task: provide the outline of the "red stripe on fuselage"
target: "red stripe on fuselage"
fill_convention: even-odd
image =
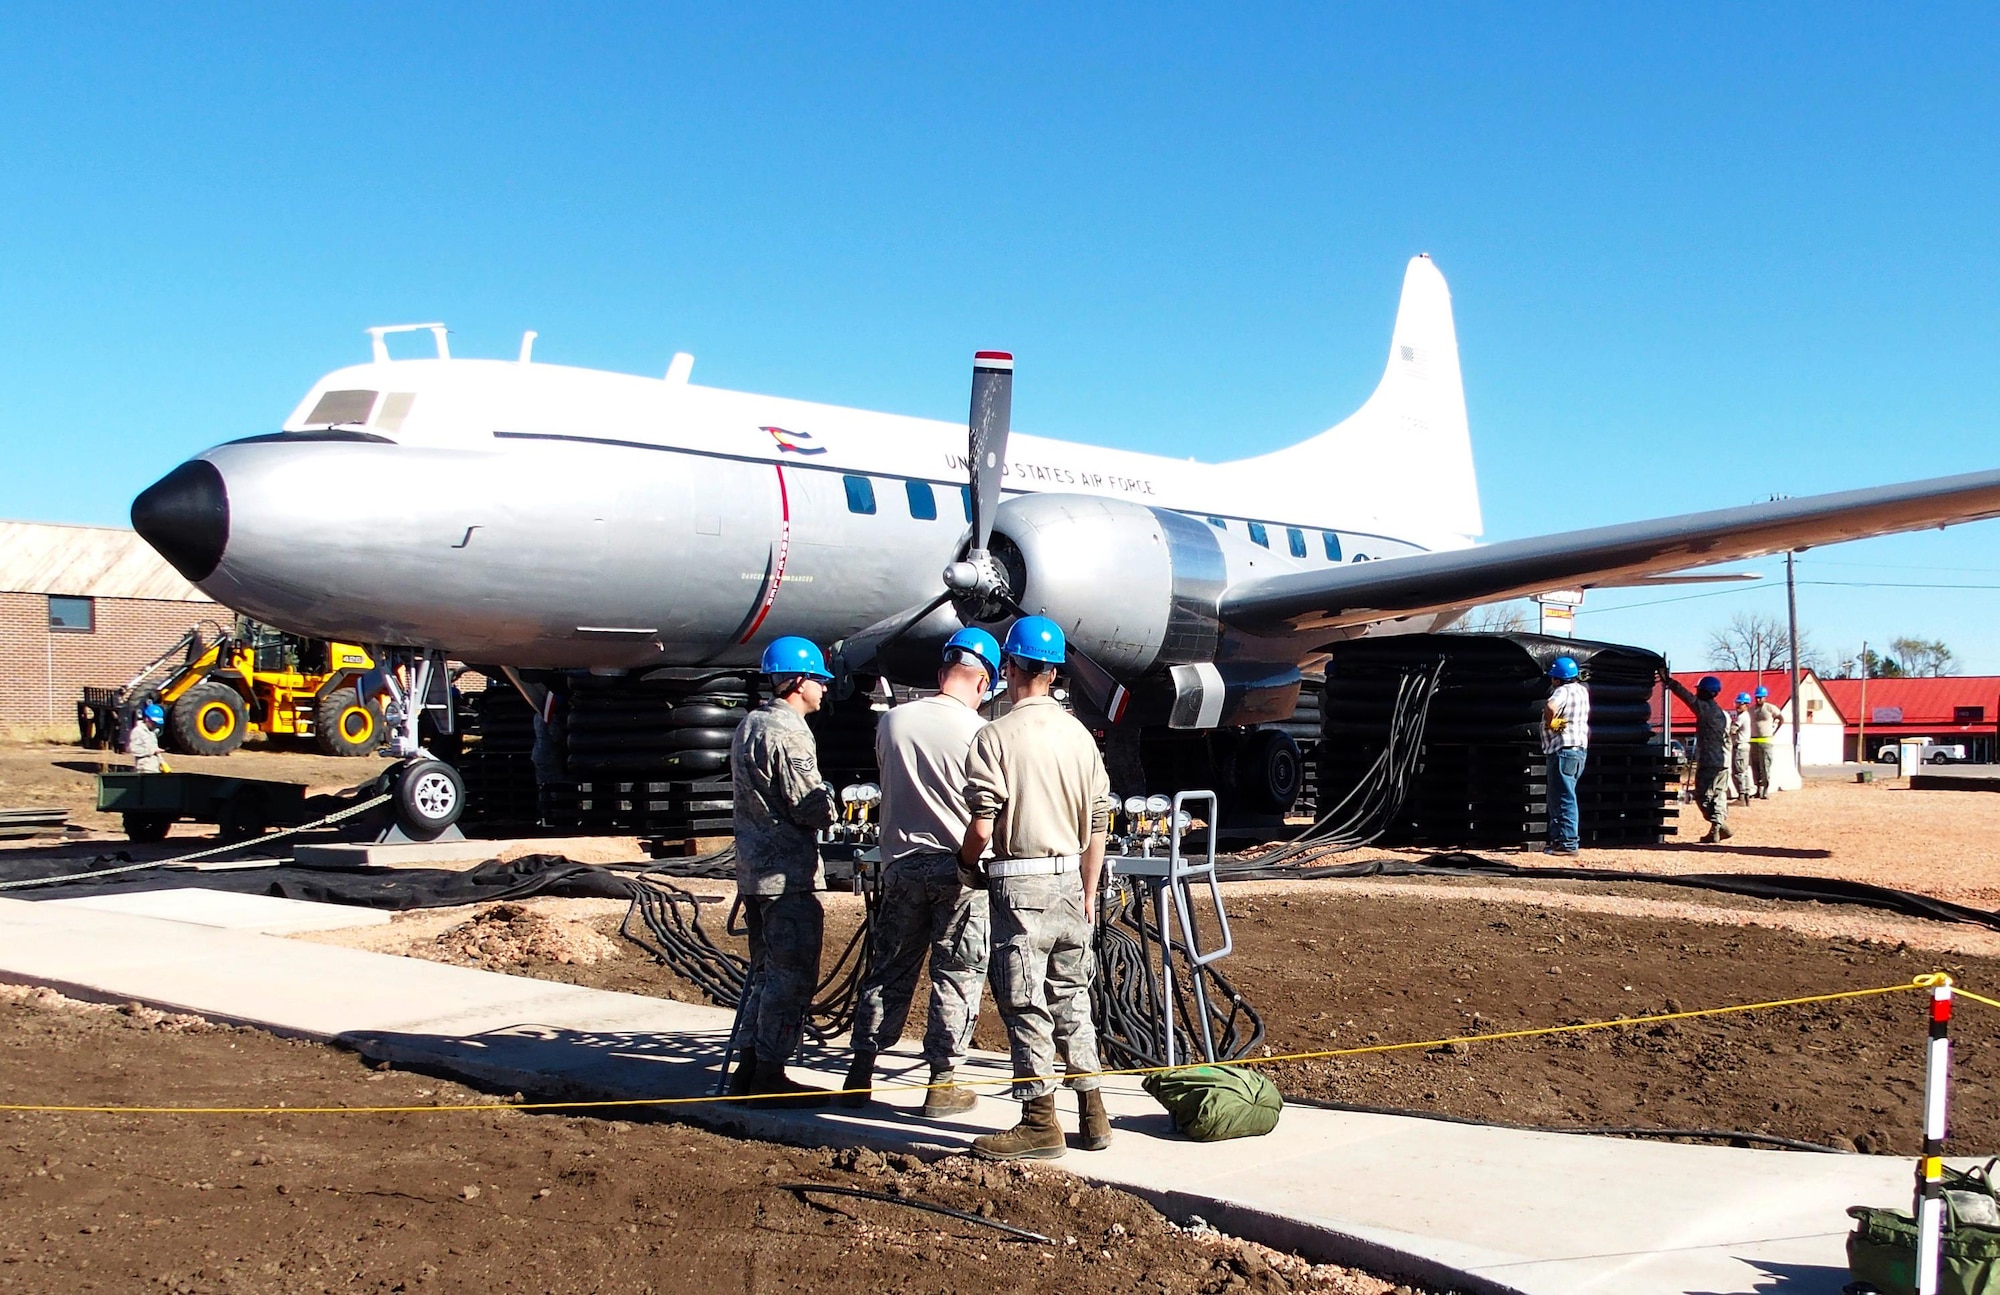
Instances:
[[[781,585],[789,554],[790,524],[788,490],[782,465],[774,464],[780,492],[781,508],[781,527],[771,573],[758,611],[738,642],[747,643],[756,634],[769,612]]]

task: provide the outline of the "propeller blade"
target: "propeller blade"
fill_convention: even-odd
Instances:
[[[950,599],[951,591],[945,590],[927,602],[913,609],[905,609],[860,630],[833,646],[839,674],[848,675],[868,667],[885,651]]]
[[[1066,667],[1074,684],[1095,709],[1111,724],[1117,724],[1123,719],[1129,700],[1129,691],[1088,655],[1072,647],[1068,649]]]
[[[1013,359],[1010,353],[982,350],[975,355],[969,419],[969,468],[972,514],[972,552],[987,552],[1000,497],[1001,484],[1010,429]]]

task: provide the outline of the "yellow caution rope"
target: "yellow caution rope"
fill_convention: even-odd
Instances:
[[[0,1103],[0,1112],[153,1115],[372,1115],[668,1107],[785,1100],[787,1093],[746,1096],[710,1096],[386,1106],[163,1106]],[[1233,1066],[1269,1065],[1284,1062],[1334,1059],[1463,1044],[1519,1040],[1745,1013],[1771,1009],[1859,999],[1955,984],[1949,975],[1939,972],[1919,975],[1907,983],[1749,1003],[1500,1032],[1449,1036],[1434,1039],[1234,1059],[1226,1063]],[[1051,1074],[1020,1080],[1012,1076],[954,1081],[957,1086],[1010,1086],[1018,1082],[1138,1076],[1160,1073],[1206,1063],[1192,1060],[1181,1065],[1110,1069],[1073,1075]],[[886,1084],[862,1088],[823,1090],[826,1096],[896,1092],[922,1092],[955,1084]],[[2000,1002],[1954,987],[1954,993],[1999,1009]]]

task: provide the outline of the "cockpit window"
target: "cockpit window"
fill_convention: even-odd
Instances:
[[[379,413],[376,418],[376,427],[391,433],[400,433],[417,397],[413,392],[390,392],[384,399]]]
[[[366,390],[331,390],[324,393],[304,422],[306,426],[361,425],[366,423],[373,409],[378,393]]]

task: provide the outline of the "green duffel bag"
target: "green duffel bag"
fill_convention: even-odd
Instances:
[[[1178,1132],[1191,1139],[1204,1142],[1265,1135],[1276,1127],[1284,1104],[1280,1092],[1268,1078],[1250,1069],[1224,1065],[1199,1065],[1156,1073],[1144,1079],[1143,1088],[1167,1109]]]
[[[1939,1295],[2000,1295],[2000,1222],[2000,1204],[1988,1175],[1993,1165],[1967,1172],[1946,1168],[1944,1176],[1946,1219],[1940,1250]],[[1854,1282],[1889,1295],[1914,1295],[1918,1226],[1908,1213],[1900,1210],[1857,1206],[1846,1211],[1857,1223],[1847,1239],[1847,1254]]]

